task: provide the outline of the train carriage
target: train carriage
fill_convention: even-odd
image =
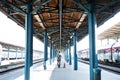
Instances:
[[[2,56],[2,45],[0,43],[0,64],[1,66]]]
[[[98,48],[97,52],[98,58],[99,61],[103,62],[107,63],[105,62],[119,63],[120,63],[120,42],[116,42],[110,45],[103,46]],[[80,55],[79,58],[83,59],[87,60],[85,59],[89,60],[89,49],[86,49],[78,51],[78,55]]]

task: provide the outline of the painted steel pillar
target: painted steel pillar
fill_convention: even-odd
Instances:
[[[57,56],[57,50],[55,48],[55,59]]]
[[[55,62],[53,60],[54,56],[53,53],[54,55],[54,50],[53,41],[52,44],[52,62]]]
[[[47,50],[47,30],[45,28],[44,33],[44,69],[46,69],[46,62],[48,58],[47,55],[48,55]]]
[[[46,36],[46,45],[47,43],[46,50],[47,56],[46,57],[48,61],[48,36]],[[47,31],[47,30],[46,29],[46,31]]]
[[[68,44],[66,44],[66,52],[67,62],[69,62],[69,55],[67,54],[69,54],[68,50],[69,52]]]
[[[65,58],[66,62],[68,62],[68,58],[67,51],[67,44],[66,46],[65,54]]]
[[[64,54],[64,58],[67,63],[66,54],[66,50],[65,48]]]
[[[78,61],[77,56],[77,52],[76,54],[77,48],[76,44],[77,42],[76,43],[77,39],[76,30],[74,30],[73,42],[74,48],[74,70],[77,70],[78,68],[78,63],[77,59]]]
[[[25,16],[25,26],[26,36],[26,40],[25,53],[25,66],[24,71],[25,77],[24,75],[24,80],[30,80],[30,66],[32,66],[33,60],[33,18],[32,20],[33,17],[31,13],[32,9],[32,7],[31,3],[29,3],[25,6],[27,7],[27,12]]]
[[[53,45],[53,63],[55,60],[55,49]]]
[[[96,46],[95,42],[96,44],[96,39],[95,30],[97,26],[96,19],[95,8],[94,1],[92,1],[89,3],[89,7],[90,11],[88,13],[88,21],[89,35],[89,48],[90,62],[90,80],[97,80],[94,78],[98,76],[95,75],[97,74],[95,73],[100,71],[97,67],[96,65],[98,65],[97,61],[95,60],[97,60],[96,57]]]
[[[72,65],[71,54],[71,41],[69,41],[69,65]]]
[[[50,66],[52,63],[52,45],[53,47],[52,43],[52,39],[50,42]]]

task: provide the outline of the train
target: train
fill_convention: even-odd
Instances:
[[[7,61],[8,62],[17,60],[15,61],[19,61],[22,60],[23,61],[25,57],[25,53],[24,55],[25,52],[25,49],[23,48],[24,49],[20,49],[16,50],[17,46],[15,49],[12,48],[8,50],[7,48],[3,48],[3,47],[0,43],[0,65],[2,65],[2,61],[3,62]],[[43,58],[43,52],[38,50],[33,50],[33,58],[34,60]],[[8,61],[8,60],[9,60],[10,61]]]
[[[113,44],[100,47],[97,49],[97,53],[98,61],[101,62],[108,63],[106,62],[111,63],[116,63],[120,64],[120,42],[117,42],[113,43]],[[85,49],[78,51],[78,57],[85,60],[89,60],[89,48],[88,48],[86,49]]]
[[[1,66],[2,56],[2,54],[1,56],[2,52],[2,45],[0,45],[0,64]]]

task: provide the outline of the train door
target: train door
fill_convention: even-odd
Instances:
[[[116,50],[117,56],[116,62],[119,63],[120,63],[120,49],[118,49]]]

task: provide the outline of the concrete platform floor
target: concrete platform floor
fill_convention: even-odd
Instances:
[[[44,70],[43,66],[39,66],[35,68],[33,66],[31,69],[30,76],[30,80],[89,80],[89,65],[82,63],[79,62],[78,65],[79,65],[78,70],[74,71],[73,69],[73,65],[68,65],[70,64],[66,63],[66,67],[64,69],[63,67],[63,63],[65,62],[62,62],[61,68],[58,68],[56,64],[57,64],[56,60],[51,66],[48,61],[47,64],[47,68],[48,69]],[[101,72],[101,80],[120,80],[120,75],[118,74],[116,74],[103,70]],[[16,80],[24,80],[24,75],[21,76],[15,79]]]

